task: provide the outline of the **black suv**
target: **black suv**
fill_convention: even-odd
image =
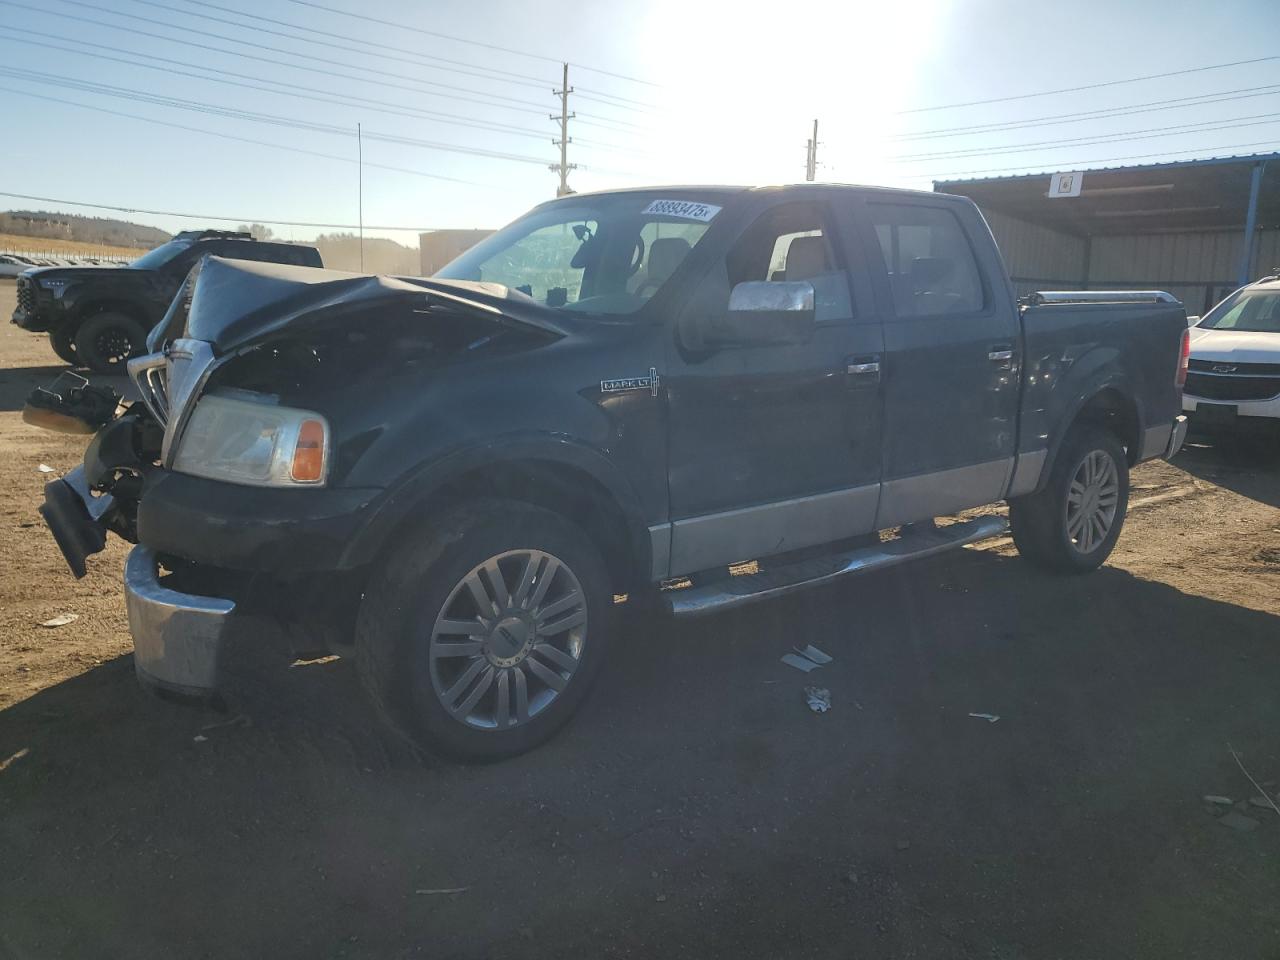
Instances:
[[[51,267],[26,270],[17,279],[17,305],[11,321],[26,330],[48,333],[52,349],[65,361],[101,372],[124,372],[124,362],[144,351],[147,331],[161,319],[192,267],[205,255],[321,268],[321,254],[313,247],[255,240],[247,233],[206,230],[183,232],[124,267]]]

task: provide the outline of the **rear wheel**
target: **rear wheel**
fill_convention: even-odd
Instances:
[[[357,622],[356,655],[361,677],[377,708],[398,728],[420,744],[463,758],[490,759],[524,752],[546,740],[567,721],[589,692],[605,655],[613,620],[612,593],[601,554],[583,531],[567,519],[541,508],[510,501],[484,500],[450,511],[422,535],[412,535],[384,564],[364,597]]]
[[[69,364],[78,365],[80,361],[75,349],[73,331],[64,326],[49,330],[48,335],[50,346],[58,357]]]
[[[1040,492],[1010,501],[1010,528],[1020,554],[1036,564],[1059,572],[1080,573],[1094,570],[1107,559],[1120,535],[1127,509],[1129,482],[1127,459],[1122,445],[1112,432],[1091,423],[1073,427],[1055,461],[1048,483]]]
[[[108,373],[124,373],[127,359],[144,353],[147,332],[141,323],[126,314],[107,311],[89,316],[80,326],[74,337],[76,360],[95,372]]]

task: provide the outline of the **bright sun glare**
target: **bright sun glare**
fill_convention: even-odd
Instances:
[[[660,106],[672,151],[635,161],[668,181],[676,171],[687,182],[771,183],[803,180],[804,147],[813,117],[820,120],[819,139],[827,155],[843,157],[838,167],[819,167],[819,178],[849,182],[886,182],[894,176],[886,157],[895,151],[886,138],[897,128],[896,112],[916,103],[916,68],[933,53],[945,26],[946,0],[907,4],[853,2],[825,9],[819,18],[782,3],[754,0],[733,4],[696,4],[664,0],[646,21],[648,33],[636,41],[652,54],[651,73],[665,84],[649,99]],[[683,154],[677,148],[682,132],[699,147]],[[682,24],[674,37],[668,24]],[[867,36],[879,38],[872,45],[861,41]]]

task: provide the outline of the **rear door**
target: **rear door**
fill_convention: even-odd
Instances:
[[[863,234],[874,282],[885,312],[883,486],[876,526],[882,529],[1001,499],[1005,494],[1014,458],[1019,376],[1018,318],[994,243],[975,209],[948,201],[873,194],[866,199]]]
[[[761,197],[694,289],[676,326],[665,376],[669,409],[670,575],[676,575],[834,540],[873,529],[880,473],[879,386],[875,368],[882,346],[879,320],[863,264],[846,256],[858,243],[848,232],[848,214],[816,191]],[[689,348],[680,331],[701,316],[726,312],[731,288],[742,281],[809,281],[815,288],[816,324],[808,342],[781,345],[724,347],[708,352]]]

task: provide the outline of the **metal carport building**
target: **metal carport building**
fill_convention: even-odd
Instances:
[[[1184,300],[1189,314],[1201,314],[1231,290],[1280,266],[1280,153],[1076,171],[1066,175],[1047,173],[985,179],[934,181],[934,191],[967,196],[975,200],[989,221],[1020,295],[1039,289],[1163,289]]]

